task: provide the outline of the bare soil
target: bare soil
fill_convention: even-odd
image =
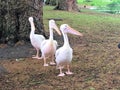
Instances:
[[[11,47],[10,47],[6,45],[1,45],[0,50],[0,65],[4,67],[8,72],[0,75],[0,90],[120,90],[120,51],[117,46],[120,40],[119,35],[120,31],[104,31],[104,30],[100,32],[92,32],[84,35],[84,37],[80,38],[81,37],[69,35],[71,47],[73,48],[73,59],[71,65],[71,71],[75,74],[71,75],[67,75],[63,77],[58,77],[59,71],[56,67],[57,66],[52,66],[44,67],[43,64],[43,60],[39,60],[31,58],[34,53],[35,55],[35,51],[34,49],[31,45],[30,43],[19,43],[15,45],[17,46]],[[60,44],[59,48],[63,43],[58,37],[58,43]],[[50,59],[46,61],[49,63]],[[17,59],[18,61],[15,60]],[[66,70],[65,68],[64,71]]]

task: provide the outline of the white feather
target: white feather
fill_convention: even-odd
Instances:
[[[29,21],[31,26],[30,39],[32,46],[37,50],[40,50],[41,48],[41,44],[45,39],[45,37],[43,35],[35,34],[35,27],[33,19],[33,17],[29,17]],[[37,57],[39,56],[37,55],[36,55]],[[37,52],[38,52],[39,51],[37,51]]]

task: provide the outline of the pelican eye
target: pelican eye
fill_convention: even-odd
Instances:
[[[64,29],[66,30],[67,29],[67,25],[65,25]]]

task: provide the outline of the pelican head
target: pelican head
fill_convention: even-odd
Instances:
[[[49,25],[50,29],[52,29],[56,30],[59,35],[61,35],[61,33],[56,24],[54,20],[49,20]]]
[[[33,22],[33,17],[29,17],[28,21],[29,19],[29,22]]]
[[[76,35],[83,36],[83,34],[72,28],[67,24],[63,24],[60,26],[60,30],[65,33],[68,33]]]

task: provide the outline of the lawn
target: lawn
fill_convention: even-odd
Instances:
[[[22,60],[17,62],[15,59],[5,60],[1,60],[0,63],[2,65],[9,71],[9,74],[4,75],[0,77],[0,86],[1,90],[120,90],[120,51],[117,46],[120,41],[120,16],[111,14],[101,13],[91,11],[82,9],[81,12],[70,12],[53,10],[54,7],[50,6],[44,6],[43,18],[44,24],[46,31],[48,30],[48,19],[62,19],[62,21],[56,21],[57,25],[59,26],[64,23],[66,23],[83,34],[85,36],[81,37],[72,35],[68,35],[69,37],[70,42],[71,46],[73,49],[73,59],[71,65],[71,69],[74,74],[72,75],[67,75],[63,77],[58,77],[59,71],[56,67],[57,66],[53,66],[43,67],[43,60],[38,60],[30,58],[32,57],[25,58]],[[60,37],[56,33],[55,38],[60,46],[63,44],[62,36]],[[30,47],[31,50],[33,50],[33,47]]]

